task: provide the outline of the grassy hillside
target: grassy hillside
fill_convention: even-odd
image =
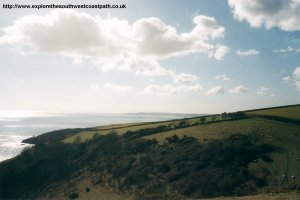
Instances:
[[[135,131],[143,129],[159,127],[160,126],[169,126],[174,127],[179,126],[182,121],[186,121],[191,125],[196,123],[200,121],[200,117],[196,117],[194,118],[183,119],[175,120],[171,120],[159,122],[138,123],[132,124],[112,125],[96,127],[90,130],[84,130],[63,140],[66,143],[72,143],[79,137],[81,141],[86,141],[91,139],[96,135],[104,135],[109,133],[114,132],[121,135],[124,134],[129,131]],[[210,120],[211,117],[206,117],[207,120]]]
[[[115,199],[170,199],[203,198],[223,196],[236,196],[291,191],[289,197],[294,198],[300,189],[300,126],[298,122],[299,105],[292,107],[285,107],[233,113],[224,113],[219,115],[159,122],[113,125],[82,129],[68,129],[46,134],[26,140],[36,145],[34,148],[24,151],[20,156],[0,164],[0,198],[33,198],[37,197],[71,199],[81,198],[98,199],[99,195],[104,198],[113,195]],[[273,115],[275,118],[264,117]]]
[[[143,137],[146,139],[155,139],[160,142],[164,142],[166,138],[176,135],[180,138],[184,138],[184,135],[191,136],[202,142],[209,142],[213,140],[218,140],[229,137],[236,134],[241,134],[249,136],[256,139],[258,142],[275,146],[281,150],[271,153],[272,163],[264,163],[259,161],[251,166],[254,168],[267,168],[272,174],[280,179],[285,174],[288,178],[285,184],[295,183],[300,184],[300,126],[298,126],[291,124],[258,118],[256,119],[246,119],[234,121],[226,121],[222,122],[190,127],[168,131],[167,132],[159,133]],[[290,178],[295,175],[295,179]]]
[[[300,120],[300,105],[295,105],[297,106],[291,106],[275,108],[267,109],[263,109],[255,110],[247,112],[245,113],[250,114],[265,115],[274,116],[283,117],[292,119],[296,119]]]
[[[141,129],[152,128],[157,127],[162,125],[167,126],[175,127],[179,125],[182,121],[186,121],[190,126],[203,124],[200,122],[201,118],[205,118],[205,122],[215,122],[224,121],[221,115],[215,115],[213,116],[205,116],[182,119],[175,120],[171,120],[160,122],[138,123],[124,124],[108,125],[104,126],[96,127],[91,130],[84,130],[78,133],[64,139],[64,143],[73,143],[76,139],[80,138],[81,141],[86,141],[92,139],[96,135],[104,135],[109,133],[114,132],[121,135],[129,131],[136,131]],[[256,115],[263,115],[283,117],[289,119],[300,120],[300,105],[296,105],[294,106],[280,107],[276,108],[266,109],[262,109],[247,111],[244,113],[251,115],[255,114]],[[201,130],[203,134],[200,136],[199,133],[196,137],[206,138],[210,138],[205,135],[205,131]],[[234,128],[230,122],[228,125],[227,131],[231,132],[230,127]],[[179,130],[174,132],[175,134],[183,131]],[[216,131],[215,130],[209,131],[208,129],[209,133]],[[250,123],[248,127],[254,126]],[[190,130],[186,129],[184,131],[190,132]],[[226,136],[226,131],[222,131]],[[192,132],[194,132],[194,128],[192,128]],[[222,134],[221,134],[219,138],[222,138]],[[199,130],[196,127],[195,131]],[[249,129],[244,131],[249,132]],[[170,132],[169,135],[173,133],[173,132]],[[217,123],[216,126],[220,126]],[[244,128],[247,128],[247,124]],[[221,133],[218,130],[217,133]],[[235,134],[237,132],[234,130]]]

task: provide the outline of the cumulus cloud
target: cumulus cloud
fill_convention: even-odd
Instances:
[[[260,53],[260,52],[255,49],[251,49],[243,51],[242,52],[239,48],[236,52],[237,55],[242,56],[253,56],[261,54]]]
[[[282,78],[282,82],[284,83],[288,83],[295,86],[298,92],[299,90],[300,92],[300,66],[298,67],[296,67],[293,72],[291,76],[286,76]]]
[[[141,93],[141,94],[146,95],[162,95],[166,96],[173,95],[178,95],[191,92],[196,92],[201,90],[202,88],[202,86],[198,84],[190,85],[173,85],[167,84],[165,85],[150,85],[145,88],[144,89]]]
[[[230,52],[230,51],[229,47],[222,45],[223,46],[219,46],[216,50],[214,54],[214,58],[217,60],[222,60],[222,59],[226,54]]]
[[[180,84],[189,84],[199,79],[198,78],[198,77],[194,75],[190,74],[182,73],[178,74],[174,73],[176,72],[170,71],[171,75],[172,76],[175,83]]]
[[[225,93],[225,88],[222,86],[217,86],[215,87],[214,87],[210,89],[206,92],[203,94],[207,95],[210,95],[221,94]]]
[[[228,78],[227,75],[223,74],[219,75],[218,75],[214,77],[217,81],[218,80],[226,81],[230,80],[229,76]]]
[[[213,40],[224,37],[225,32],[225,28],[218,24],[214,18],[201,15],[193,17],[194,27],[188,32],[179,33],[176,28],[163,22],[161,19],[154,17],[142,18],[130,23],[126,20],[122,20],[117,18],[103,18],[99,16],[92,16],[88,14],[66,9],[64,10],[54,10],[45,15],[36,15],[38,14],[27,15],[18,19],[11,25],[1,29],[0,44],[8,44],[24,52],[56,54],[71,58],[75,63],[90,62],[102,71],[115,70],[122,70],[131,72],[139,75],[150,76],[170,75],[164,67],[160,65],[160,61],[173,57],[182,56],[189,54],[205,54],[209,56],[214,53],[217,60],[222,59],[228,50],[226,46],[215,45]]]
[[[237,86],[229,91],[231,93],[237,94],[240,93],[245,93],[249,92],[249,89],[246,87],[242,85],[238,85],[240,86]]]
[[[161,76],[168,75],[169,73],[169,71],[162,67],[156,60],[150,59],[146,59],[134,57],[130,57],[126,59],[125,59],[123,63],[122,63],[118,66],[113,66],[113,68],[122,70],[132,72],[138,75],[142,75],[151,77],[152,76]]]
[[[295,31],[300,30],[300,20],[299,22],[300,14],[300,0],[228,0],[228,4],[234,14],[234,18],[240,21],[246,20],[252,27],[259,27],[264,26],[268,29],[273,27],[277,27],[282,30],[287,31]]]
[[[109,83],[106,83],[102,85],[102,88],[108,89],[116,92],[127,92],[133,90],[133,87],[124,85],[121,85]]]

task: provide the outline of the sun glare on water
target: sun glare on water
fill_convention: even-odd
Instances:
[[[48,112],[40,111],[22,110],[0,110],[0,121],[5,121],[10,120],[8,121],[15,119],[15,120],[24,118],[37,117],[43,117],[52,116],[55,114]]]

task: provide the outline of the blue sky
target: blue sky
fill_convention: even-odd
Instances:
[[[129,0],[125,1],[108,1],[112,4],[127,4],[127,9],[78,9],[74,10],[28,9],[0,9],[0,110],[20,110],[62,112],[97,112],[108,113],[143,112],[217,113],[221,112],[300,103],[300,20],[300,0],[230,0],[226,1],[210,0],[193,1],[169,0],[140,1]],[[51,1],[43,1],[43,3],[74,3],[109,3],[104,1]],[[41,1],[16,1],[12,3],[27,4],[40,4]]]

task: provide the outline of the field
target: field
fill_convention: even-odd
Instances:
[[[167,132],[162,136],[157,137],[158,140],[163,139],[171,135],[176,134],[179,136],[190,135],[199,139],[199,140],[214,139],[225,137],[233,134],[234,133],[248,134],[254,131],[252,128],[257,127],[255,123],[259,123],[264,120],[259,121],[247,120],[238,123],[227,121],[229,122],[220,122],[222,119],[221,115],[214,115],[216,116],[197,117],[185,119],[191,126],[197,124],[201,118],[205,118],[205,122],[219,122],[215,123],[207,125],[203,128],[196,127],[190,127],[183,129],[178,129]],[[107,125],[103,126],[95,127],[91,130],[84,130],[77,134],[70,137],[64,139],[63,142],[68,143],[73,143],[76,139],[80,138],[80,141],[87,141],[91,139],[96,135],[104,135],[109,133],[114,132],[121,135],[129,131],[136,131],[142,129],[150,128],[154,128],[162,125],[169,126],[173,127],[179,124],[181,120],[179,119],[177,120],[173,120],[158,122],[118,124]],[[277,108],[267,109],[262,109],[250,111],[247,111],[246,114],[264,115],[282,117],[286,118],[300,120],[300,105],[284,107]],[[262,126],[261,123],[257,125]]]
[[[135,131],[148,128],[153,128],[164,125],[165,126],[173,126],[173,127],[179,124],[181,120],[169,120],[171,121],[153,122],[125,124],[109,125],[96,127],[91,130],[86,130],[65,139],[64,140],[65,143],[73,143],[78,137],[83,141],[87,141],[91,139],[96,135],[104,135],[109,133],[114,132],[120,135],[124,134],[128,131]],[[194,124],[199,121],[200,118],[191,118],[187,120],[190,125]],[[206,117],[207,121],[211,120],[211,117]]]
[[[247,112],[247,114],[251,114],[266,115],[282,117],[293,119],[300,119],[300,107],[299,105],[297,106],[285,107],[273,109],[268,109],[256,110]]]

